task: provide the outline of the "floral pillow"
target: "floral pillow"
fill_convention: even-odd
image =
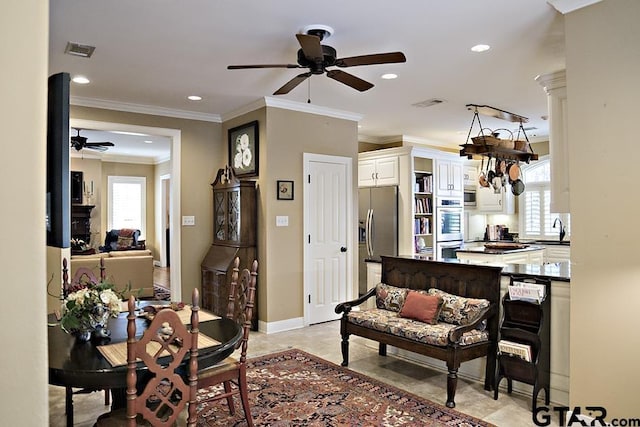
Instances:
[[[438,319],[447,323],[458,325],[468,325],[473,323],[479,319],[482,311],[490,305],[489,301],[485,299],[479,299],[469,298],[451,294],[435,288],[428,289],[429,295],[436,295],[441,296],[444,302]]]
[[[376,287],[376,306],[380,309],[384,309],[396,312],[400,311],[404,305],[408,289],[391,286],[380,282]]]

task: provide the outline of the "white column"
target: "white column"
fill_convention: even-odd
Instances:
[[[568,156],[569,142],[567,128],[567,95],[565,70],[538,75],[535,80],[542,85],[548,96],[549,128],[549,145],[551,172],[551,212],[558,213],[570,213],[570,205],[569,165]]]

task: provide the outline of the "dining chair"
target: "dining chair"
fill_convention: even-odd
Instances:
[[[199,293],[197,288],[193,290],[192,300],[191,327],[189,331],[175,311],[169,308],[158,311],[140,339],[136,341],[136,327],[135,296],[130,296],[128,301],[127,346],[127,373],[126,408],[115,410],[100,416],[96,423],[96,427],[119,426],[133,427],[137,425],[172,426],[187,415],[186,426],[196,426],[196,400],[197,388],[199,315]],[[142,391],[138,393],[137,360],[141,360],[146,366],[153,377],[147,382]],[[187,381],[176,370],[189,353]]]
[[[237,344],[236,349],[240,348],[240,358],[229,357],[219,364],[200,372],[198,376],[198,391],[222,383],[223,391],[210,397],[204,393],[199,394],[198,403],[216,401],[225,398],[231,415],[235,414],[233,395],[239,394],[248,427],[253,427],[253,421],[249,406],[246,376],[246,356],[254,302],[258,264],[257,259],[253,261],[250,272],[246,267],[239,275],[239,258],[235,258],[229,294],[229,302],[227,312],[227,318],[236,319],[243,327],[243,337]]]
[[[63,266],[62,273],[62,297],[64,298],[70,293],[70,289],[79,284],[89,282],[95,284],[106,279],[106,272],[103,258],[100,258],[99,271],[100,269],[100,280],[92,269],[85,267],[78,268],[73,277],[69,281],[69,273],[68,262],[65,256],[62,261]],[[66,387],[65,391],[66,405],[67,408],[73,408],[72,400],[74,395],[91,393],[97,390],[87,389],[82,389],[75,391],[70,387]],[[105,406],[110,405],[110,389],[104,389],[104,402]]]

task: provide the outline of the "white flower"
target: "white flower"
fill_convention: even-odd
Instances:
[[[248,167],[251,163],[252,159],[252,155],[251,151],[247,149],[242,153],[242,163],[244,167]]]
[[[243,153],[241,152],[237,152],[234,158],[234,168],[241,168],[242,166],[243,157]]]
[[[249,147],[249,136],[246,134],[242,134],[240,137],[240,146],[243,151],[248,149]]]

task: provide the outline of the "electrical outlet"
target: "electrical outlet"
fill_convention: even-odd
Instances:
[[[279,227],[284,227],[288,226],[288,216],[276,216],[276,226]]]
[[[185,226],[194,226],[195,224],[195,216],[182,216],[182,225]]]

